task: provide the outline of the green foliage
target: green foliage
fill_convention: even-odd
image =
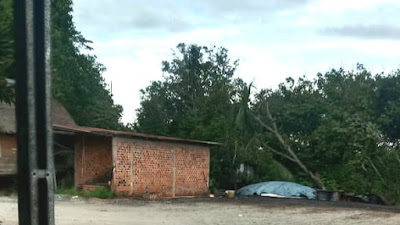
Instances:
[[[14,70],[14,49],[13,26],[13,12],[12,14],[13,0],[2,0],[0,3],[0,102],[10,103],[14,101],[14,89],[9,85],[7,83],[5,79],[13,76]]]
[[[191,45],[179,44],[177,47],[179,53],[174,53],[174,57],[172,61],[164,61],[162,70],[164,73],[164,80],[155,82],[141,91],[142,95],[141,107],[138,111],[135,129],[139,131],[157,134],[172,135],[190,138],[191,137],[205,137],[214,141],[217,137],[226,132],[227,118],[228,113],[231,109],[231,100],[233,93],[232,77],[237,64],[236,62],[231,63],[227,55],[227,50],[223,48],[210,48]],[[216,129],[207,129],[211,126]]]
[[[92,198],[109,199],[114,198],[117,196],[107,187],[100,187],[95,190],[91,191],[80,191],[74,188],[61,189],[57,189],[56,192],[56,194],[62,194],[76,196],[80,196],[88,198]]]
[[[74,188],[59,188],[54,192],[57,194],[62,194],[74,196],[82,196],[82,192]]]
[[[152,82],[150,86],[142,90],[141,108],[137,111],[137,120],[134,126],[135,131],[164,135],[215,141],[222,143],[221,147],[213,147],[211,153],[211,169],[210,174],[213,185],[226,188],[234,188],[238,183],[242,184],[264,179],[272,179],[289,180],[293,179],[289,171],[281,164],[274,163],[272,156],[269,151],[259,151],[260,142],[256,132],[256,126],[251,114],[252,109],[251,94],[252,84],[248,85],[240,79],[233,79],[235,71],[239,61],[232,61],[228,56],[228,52],[225,48],[209,47],[193,45],[188,46],[182,43],[177,46],[177,52],[173,52],[173,59],[169,61],[164,61],[162,69],[164,76],[164,80]],[[242,163],[251,166],[257,172],[251,177],[246,177],[238,173],[238,168]]]
[[[269,180],[274,180],[289,181],[293,181],[295,180],[293,174],[281,163],[275,160],[272,160],[270,164],[266,164],[267,166],[264,173],[270,176],[260,180],[260,181]]]
[[[400,69],[388,75],[382,74],[373,75],[358,63],[356,71],[331,70],[310,80],[303,77],[297,80],[288,77],[276,90],[262,89],[254,93],[253,86],[234,76],[239,61],[229,59],[227,48],[223,48],[188,45],[181,43],[173,54],[172,59],[162,62],[163,79],[152,83],[141,91],[141,107],[137,112],[137,121],[131,127],[137,131],[148,133],[221,142],[221,146],[213,147],[211,153],[210,189],[230,188],[254,182],[272,180],[289,180],[312,186],[312,180],[293,160],[280,154],[286,150],[278,139],[253,118],[268,119],[264,105],[269,105],[272,116],[282,138],[312,173],[318,174],[327,188],[362,194],[367,193],[387,195],[396,201],[400,201],[400,180],[397,175],[400,171]],[[52,94],[64,104],[78,124],[113,129],[126,129],[120,122],[122,107],[115,104],[102,76],[105,69],[90,52],[91,41],[85,39],[72,23],[72,0],[52,0]],[[15,77],[12,7],[12,0],[1,0],[0,5],[0,101],[11,103],[15,97],[12,89],[4,79]],[[111,197],[109,190],[100,189],[91,194],[78,192],[74,190],[59,190],[76,194]],[[237,171],[241,164],[253,168],[254,175],[241,174]]]
[[[216,179],[210,179],[209,185],[209,189],[210,193],[215,194],[213,193],[217,193],[217,190],[218,186],[216,181],[214,180]]]
[[[81,52],[89,52],[92,48],[88,45],[92,42],[83,37],[75,28],[72,18],[72,0],[51,0],[51,38],[52,92],[53,96],[63,103],[74,119],[80,125],[91,126],[112,129],[122,129],[124,128],[120,121],[122,110],[122,106],[114,104],[111,94],[107,88],[101,73],[106,69],[97,61],[96,56]],[[15,78],[13,19],[13,0],[2,0],[0,3],[0,101],[11,103],[14,98],[14,89],[5,83],[5,78]]]
[[[237,64],[230,65],[227,50],[180,44],[172,61],[163,63],[164,80],[155,82],[142,91],[142,106],[138,111],[138,119],[134,129],[145,132],[217,141],[224,144],[211,150],[211,173],[212,187],[228,187],[269,180],[289,180],[312,186],[316,183],[297,163],[282,154],[287,150],[272,132],[263,128],[254,118],[269,119],[264,106],[269,105],[272,116],[280,134],[299,159],[313,174],[317,174],[322,182],[328,189],[365,194],[369,193],[386,195],[396,201],[400,201],[400,180],[396,175],[400,167],[400,129],[400,71],[387,75],[380,74],[373,76],[359,63],[355,71],[331,70],[324,74],[320,73],[312,81],[303,77],[296,81],[290,77],[275,90],[262,89],[253,95],[252,86],[239,79],[232,79]],[[245,165],[253,170],[252,174],[238,172],[239,165]]]
[[[111,129],[122,129],[123,127],[120,121],[122,110],[122,106],[114,104],[111,94],[107,88],[101,73],[105,70],[104,66],[97,61],[95,56],[81,52],[82,48],[86,52],[91,50],[90,41],[86,39],[76,30],[72,20],[72,0],[52,0],[52,13],[51,17],[52,25],[52,56],[51,60],[52,66],[52,92],[54,97],[61,101],[79,125],[90,126]]]
[[[257,114],[263,117],[262,106],[267,101],[271,106],[271,110],[280,131],[299,157],[311,171],[319,173],[327,189],[340,190],[362,194],[370,193],[386,195],[398,200],[400,196],[396,185],[400,184],[392,171],[397,171],[400,167],[400,160],[395,160],[399,152],[398,145],[398,120],[397,107],[400,97],[397,87],[398,83],[399,72],[386,76],[379,74],[373,77],[360,63],[356,71],[333,70],[323,74],[318,74],[314,80],[308,80],[301,78],[296,82],[290,78],[276,90],[262,90],[256,96],[255,108],[258,109]],[[312,184],[307,175],[302,173],[291,161],[277,155],[277,160],[283,163],[293,174],[300,183]],[[280,150],[267,131],[264,141],[275,149]]]
[[[100,187],[95,190],[84,194],[85,197],[94,197],[104,199],[108,199],[116,197],[116,195],[109,189],[111,188],[105,187]]]

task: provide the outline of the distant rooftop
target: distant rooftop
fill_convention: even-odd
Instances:
[[[0,103],[0,133],[15,134],[16,132],[16,124],[15,105],[13,104]],[[76,125],[72,117],[60,102],[54,99],[52,99],[51,104],[51,112],[52,120],[53,124],[74,125]]]

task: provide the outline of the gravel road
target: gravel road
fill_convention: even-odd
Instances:
[[[322,225],[327,224],[331,225],[356,224],[391,224],[396,225],[400,224],[400,209],[396,207],[388,207],[363,204],[322,202],[303,200],[290,200],[259,198],[237,199],[185,199],[177,200],[147,201],[127,199],[109,200],[90,199],[86,200],[80,199],[60,198],[56,203],[56,225],[68,224],[85,225],[105,224],[114,225],[134,224],[153,225],[201,225],[205,224],[222,225],[242,225],[249,224],[253,225],[280,224],[289,225],[293,224]],[[0,225],[17,225],[17,198],[0,197]]]

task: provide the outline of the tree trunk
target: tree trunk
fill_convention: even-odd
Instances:
[[[324,190],[326,189],[323,183],[318,174],[319,173],[313,174],[315,173],[311,172],[309,173],[316,186],[321,189]]]
[[[258,117],[254,116],[254,118],[258,121],[261,126],[265,128],[272,133],[287,152],[288,153],[277,152],[279,151],[273,150],[273,152],[274,152],[285,157],[294,162],[307,174],[310,176],[316,186],[321,189],[325,190],[325,186],[324,186],[322,181],[317,173],[314,174],[313,172],[308,170],[308,169],[304,164],[297,156],[296,154],[291,148],[285,141],[279,132],[276,125],[275,121],[272,117],[271,113],[270,112],[268,103],[267,102],[266,110],[269,121],[270,121],[271,125],[269,125],[265,123]]]

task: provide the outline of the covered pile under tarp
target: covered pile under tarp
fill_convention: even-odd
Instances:
[[[298,197],[304,197],[310,199],[316,199],[316,190],[307,186],[306,186],[291,182],[275,181],[265,182],[250,185],[243,187],[236,192],[237,195],[257,195],[264,196],[285,197],[289,198]]]

